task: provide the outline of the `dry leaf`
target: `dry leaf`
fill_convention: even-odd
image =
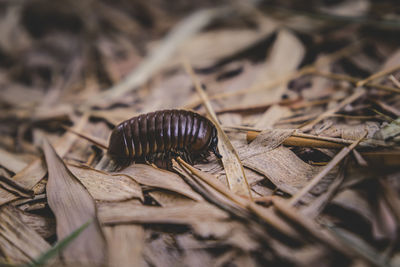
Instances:
[[[239,155],[242,159],[244,166],[262,174],[274,184],[278,188],[286,193],[293,194],[305,185],[311,177],[312,178],[320,169],[320,167],[314,167],[305,163],[301,160],[288,148],[281,146],[271,150],[267,146],[264,153],[260,152],[261,147],[253,156],[251,150],[248,150],[248,146],[242,145],[241,147],[237,147]]]
[[[50,245],[37,233],[23,222],[14,207],[6,206],[0,209],[0,247],[5,256],[15,264],[28,263],[38,258],[43,253],[50,249]]]
[[[105,172],[96,170],[89,167],[73,165],[68,165],[68,168],[79,181],[84,185],[91,195],[95,200],[106,201],[120,201],[127,200],[133,198],[138,198],[143,200],[143,196],[141,188],[139,184],[130,178],[124,175],[109,174]]]
[[[25,189],[30,190],[44,177],[47,171],[42,160],[43,159],[36,159],[27,166],[19,172],[14,175],[13,180],[17,183],[25,188]],[[66,133],[59,141],[56,147],[58,155],[64,156],[67,152],[71,146],[76,140],[77,136],[71,133]],[[4,190],[0,190],[0,205],[7,203],[14,200],[19,197],[9,192]],[[78,122],[74,128],[78,133],[83,127],[87,121],[87,116],[83,116]]]
[[[122,267],[139,266],[144,266],[144,260],[142,256],[143,245],[144,241],[144,230],[142,226],[134,225],[117,225],[115,226],[111,226],[103,227],[104,232],[107,240],[109,251],[108,250],[109,260],[109,266],[118,266]]]
[[[75,176],[71,173],[52,147],[47,140],[44,140],[44,151],[49,174],[48,181],[46,188],[48,202],[50,207],[55,215],[57,224],[57,238],[61,240],[86,223],[91,222],[89,226],[62,252],[63,258],[66,262],[71,262],[95,265],[97,266],[104,265],[107,257],[106,252],[106,243],[96,216],[96,209],[94,201],[84,187]]]
[[[119,174],[124,174],[130,177],[134,180],[140,184],[169,190],[183,195],[187,197],[197,201],[201,201],[202,197],[192,190],[177,174],[167,171],[152,167],[148,165],[142,164],[134,164],[120,171]]]
[[[209,204],[203,203],[190,204],[182,206],[166,207],[163,208],[159,207],[146,206],[120,203],[104,203],[99,206],[99,218],[101,222],[106,224],[135,223],[159,223],[182,224],[196,224],[204,222],[204,217],[211,221],[219,220],[223,220],[227,218],[227,214]]]
[[[2,166],[11,171],[15,173],[17,173],[23,169],[27,166],[27,163],[14,155],[13,154],[2,149],[0,149],[0,166]]]

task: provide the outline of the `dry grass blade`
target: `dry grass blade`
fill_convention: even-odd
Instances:
[[[357,82],[356,86],[359,87],[360,87],[371,81],[379,78],[392,73],[400,69],[400,65],[397,65],[390,68],[383,70],[372,75],[365,79],[358,82]]]
[[[290,205],[294,205],[306,194],[316,185],[342,160],[356,147],[367,134],[366,132],[360,139],[356,140],[353,144],[348,147],[344,147],[317,175],[310,180],[308,184],[295,194],[290,200]]]
[[[227,181],[230,188],[233,192],[237,194],[246,196],[252,199],[248,182],[246,178],[242,164],[236,151],[226,134],[224,132],[219,123],[216,115],[212,108],[208,98],[201,86],[200,82],[195,75],[191,66],[188,61],[184,61],[184,65],[185,69],[191,77],[195,85],[195,87],[202,100],[204,104],[208,114],[215,125],[218,131],[219,139],[219,143],[218,145],[219,151],[222,155],[222,160],[227,177]]]
[[[66,262],[71,262],[95,265],[100,265],[104,263],[106,259],[106,243],[97,219],[95,203],[79,180],[72,174],[47,140],[44,140],[43,150],[44,150],[49,176],[46,188],[48,202],[50,207],[55,215],[57,223],[57,235],[58,239],[62,239],[66,237],[79,227],[89,221],[93,221],[62,253],[63,257]]]
[[[348,75],[334,73],[330,73],[326,72],[317,71],[312,74],[332,79],[342,81],[347,81],[351,83],[356,84],[362,80],[353,77]],[[368,82],[364,84],[364,87],[380,89],[380,90],[384,90],[397,93],[400,93],[400,89],[384,85],[383,85],[376,83]]]
[[[311,130],[315,125],[327,117],[328,117],[339,111],[347,105],[350,104],[365,94],[366,90],[360,87],[361,88],[356,89],[354,93],[350,96],[346,98],[335,107],[324,112],[320,115],[314,120],[300,127],[301,130],[306,132],[307,131]]]
[[[389,78],[400,90],[400,83],[398,79],[397,79],[392,75],[390,75]]]
[[[325,148],[341,148],[345,145],[339,143],[325,140],[320,140],[316,139],[297,136],[290,136],[283,141],[283,144],[287,146],[302,146],[306,147]],[[253,131],[249,131],[248,133],[247,131],[247,141],[250,142],[254,140],[260,133],[258,132]]]

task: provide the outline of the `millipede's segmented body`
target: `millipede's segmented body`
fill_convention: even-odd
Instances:
[[[143,114],[120,123],[112,132],[109,144],[108,153],[119,165],[124,166],[128,165],[133,162],[153,162],[161,167],[166,168],[170,165],[171,159],[180,156],[190,163],[205,158],[211,150],[217,157],[221,157],[217,151],[217,145],[218,141],[216,128],[210,120],[194,112],[183,110],[164,110]]]

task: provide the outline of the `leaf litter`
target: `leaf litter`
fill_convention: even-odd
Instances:
[[[233,266],[289,265],[294,266],[399,266],[400,178],[399,120],[400,108],[400,55],[398,47],[399,11],[395,1],[318,1],[311,5],[305,1],[266,1],[232,2],[170,3],[160,0],[152,1],[69,3],[65,7],[47,0],[2,2],[0,25],[0,148],[0,264],[11,265],[44,263],[48,265],[133,266]],[[192,167],[178,157],[171,171],[137,163],[120,170],[106,155],[107,141],[113,127],[122,121],[139,114],[167,108],[191,109],[212,119],[219,131],[219,145],[222,161],[212,155]]]

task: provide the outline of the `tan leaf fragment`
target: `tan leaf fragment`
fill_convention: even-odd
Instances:
[[[3,254],[11,261],[16,264],[19,263],[26,263],[38,258],[43,253],[50,249],[50,245],[37,233],[23,222],[14,207],[4,206],[0,211],[0,248]]]
[[[2,149],[0,149],[0,165],[13,172],[16,173],[22,170],[23,169],[27,166],[27,162],[23,161],[15,155],[9,152]]]
[[[260,78],[254,83],[256,84],[264,81],[273,80],[277,77],[281,77],[297,69],[304,55],[305,51],[304,47],[298,38],[292,33],[286,30],[280,30],[272,48],[269,54],[269,56],[266,62],[266,67],[263,74],[261,72]],[[277,101],[281,99],[281,96],[287,88],[286,84],[282,84],[270,90],[265,90],[248,94],[244,97],[243,102],[251,103],[254,105],[265,102],[265,98],[269,101]]]
[[[68,169],[61,159],[56,153],[53,147],[52,147],[45,138],[43,148],[48,168],[49,177],[46,188],[48,203],[56,218],[57,238],[61,240],[69,235],[84,224],[90,221],[90,225],[62,252],[63,257],[66,262],[77,262],[94,266],[100,266],[106,263],[106,242],[97,219],[96,213],[96,209],[94,201],[84,187],[79,181]]]
[[[188,61],[184,61],[184,66],[189,75],[191,76],[196,88],[197,92],[201,98],[209,116],[217,129],[218,133],[218,148],[219,152],[222,156],[221,159],[226,173],[227,179],[228,184],[230,188],[234,193],[252,198],[251,191],[246,177],[244,171],[242,164],[236,151],[225,132],[224,132],[212,107],[209,99],[207,95],[204,91],[197,76],[194,73],[193,69]]]
[[[76,176],[89,192],[95,200],[108,201],[120,201],[127,200],[133,198],[137,198],[143,200],[143,196],[141,188],[139,184],[134,180],[124,175],[115,175],[111,174],[84,166],[80,166],[68,164],[68,169]]]
[[[206,217],[209,220],[223,220],[228,218],[228,215],[224,212],[207,203],[200,203],[192,204],[183,206],[165,207],[166,208],[138,205],[134,205],[130,203],[103,203],[99,205],[99,218],[102,223],[107,224],[134,223],[159,223],[182,224],[194,224],[203,222]]]
[[[109,266],[127,267],[134,266],[144,266],[144,260],[142,254],[143,247],[144,241],[145,236],[143,227],[138,225],[116,225],[114,226],[109,226],[103,227],[104,232],[108,243],[109,262]]]
[[[30,190],[46,175],[47,170],[43,160],[39,158],[33,161],[23,169],[12,177],[13,181],[24,187],[25,189]],[[75,141],[76,141],[77,137],[75,134],[70,133],[66,133],[63,137],[61,137],[57,143],[56,148],[58,155],[64,156]],[[18,196],[9,192],[4,190],[0,190],[0,205],[7,203],[16,199],[18,199]],[[87,121],[88,117],[84,114],[78,121],[73,130],[80,132],[85,125]]]
[[[115,174],[117,175],[122,174],[126,175],[130,177],[137,182],[141,184],[158,188],[166,189],[183,195],[187,197],[197,201],[201,201],[202,197],[197,193],[192,190],[177,174],[167,171],[155,168],[151,166],[143,164],[134,164]]]
[[[304,162],[300,159],[288,148],[281,146],[271,150],[267,146],[264,153],[259,149],[252,156],[252,151],[249,150],[249,146],[243,145],[237,147],[238,152],[242,160],[244,166],[264,175],[276,186],[281,190],[287,193],[292,194],[296,192],[306,184],[308,180],[316,174],[320,168],[312,166]]]
[[[163,207],[169,207],[177,205],[184,205],[193,204],[196,202],[195,201],[179,194],[177,194],[174,192],[172,192],[164,190],[155,190],[153,191],[148,193],[149,195]]]

